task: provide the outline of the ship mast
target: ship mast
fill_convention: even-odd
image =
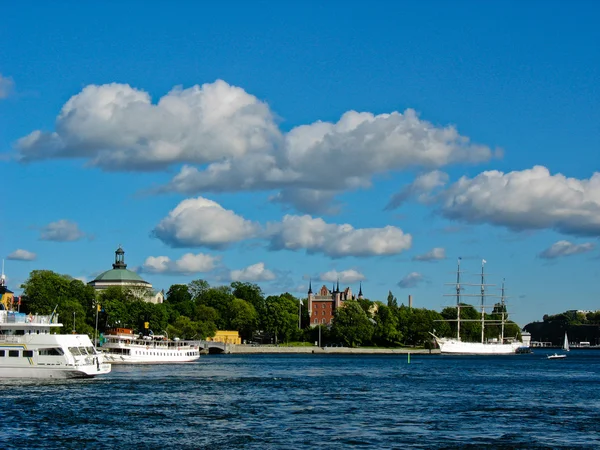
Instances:
[[[460,340],[460,288],[460,265],[461,257],[458,258],[457,266],[457,270],[456,291],[457,313],[457,340],[461,341]]]
[[[504,343],[504,339],[505,319],[505,309],[506,311],[505,302],[505,279],[503,278],[501,294],[501,311],[502,315],[501,326],[501,343]]]
[[[480,289],[481,295],[481,343],[484,343],[485,335],[485,281],[484,268],[486,261],[485,259],[482,259],[481,276],[481,285]]]

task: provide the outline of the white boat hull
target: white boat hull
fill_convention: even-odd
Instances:
[[[517,353],[517,350],[523,346],[523,344],[519,342],[505,343],[488,343],[464,342],[456,339],[446,338],[435,338],[442,354],[482,355],[504,355]]]
[[[38,379],[60,379],[83,378],[88,378],[107,374],[111,372],[111,365],[104,363],[98,366],[94,365],[74,367],[52,367],[52,368],[36,366],[26,367],[14,367],[6,366],[0,367],[0,378]]]
[[[158,364],[162,363],[166,364],[179,363],[184,363],[196,361],[200,358],[200,354],[196,350],[195,354],[190,356],[186,355],[147,356],[141,355],[128,355],[112,354],[105,351],[104,355],[104,359],[112,364]]]

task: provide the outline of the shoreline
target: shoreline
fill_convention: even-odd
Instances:
[[[334,347],[297,347],[275,346],[256,346],[240,344],[228,344],[225,353],[232,354],[366,354],[400,354],[404,355],[411,354],[440,354],[440,349],[409,348],[364,348]]]

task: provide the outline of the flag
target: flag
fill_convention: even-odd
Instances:
[[[487,261],[484,259],[482,259],[482,264],[485,264]]]
[[[97,306],[97,311],[100,312],[101,310],[101,306],[99,303]]]

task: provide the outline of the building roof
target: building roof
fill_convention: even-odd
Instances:
[[[102,281],[105,282],[111,281],[120,282],[130,282],[150,284],[142,279],[140,275],[130,270],[122,268],[117,269],[112,269],[104,272],[96,277],[93,281],[96,282]]]
[[[137,273],[127,269],[127,264],[125,264],[124,255],[124,251],[120,246],[115,252],[115,262],[113,265],[113,269],[106,271],[99,275],[92,281],[87,284],[95,284],[98,282],[106,282],[127,283],[144,284],[151,285],[140,277]]]

